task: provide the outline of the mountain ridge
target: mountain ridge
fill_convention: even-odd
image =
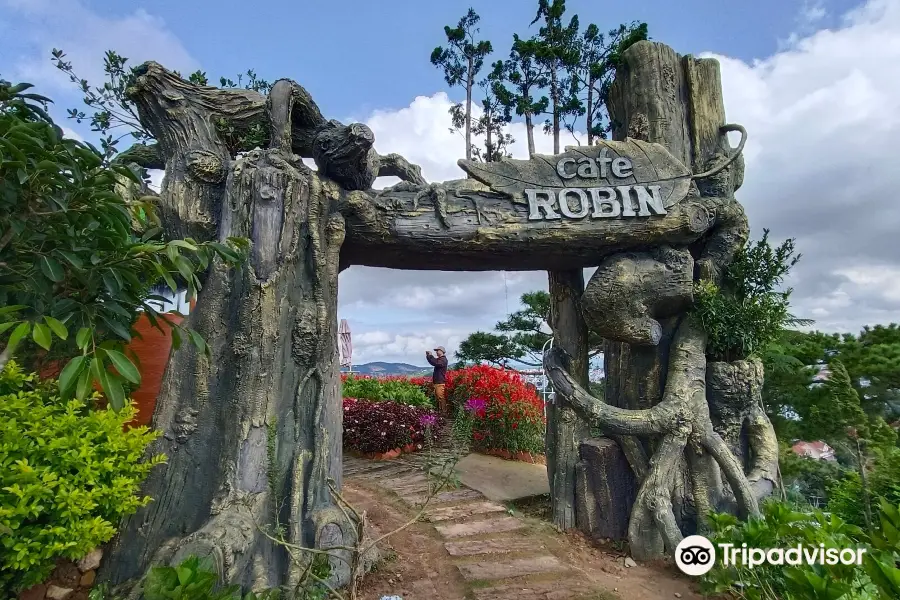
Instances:
[[[353,365],[352,370],[353,373],[364,375],[404,375],[404,376],[425,374],[431,371],[431,367],[423,366],[418,366],[407,363],[375,361],[358,365]],[[350,371],[345,366],[340,370],[345,373]]]

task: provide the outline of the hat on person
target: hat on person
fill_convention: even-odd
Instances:
[[[446,355],[446,351],[444,347],[443,346],[439,346],[434,349],[434,350],[444,352]]]

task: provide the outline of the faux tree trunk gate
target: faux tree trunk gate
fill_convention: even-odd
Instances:
[[[153,450],[168,454],[168,465],[155,471],[143,490],[155,500],[127,521],[107,557],[102,577],[116,585],[136,581],[152,564],[171,563],[191,554],[212,557],[227,580],[254,588],[293,584],[302,572],[259,528],[279,524],[290,542],[317,548],[353,543],[357,528],[331,499],[328,484],[341,485],[341,427],[336,310],[338,272],[352,265],[449,270],[549,270],[562,279],[581,267],[600,266],[582,293],[580,276],[558,287],[579,292],[555,301],[554,327],[583,332],[590,327],[622,346],[610,349],[609,405],[584,392],[586,364],[568,368],[566,350],[575,355],[586,341],[571,337],[544,359],[562,403],[547,435],[556,444],[554,494],[573,496],[572,468],[580,434],[575,415],[615,435],[641,480],[629,536],[636,556],[653,556],[672,546],[691,525],[672,505],[716,506],[732,501],[745,514],[757,511],[754,477],[771,477],[769,438],[758,413],[747,406],[747,420],[756,423],[745,468],[714,429],[706,394],[705,337],[687,315],[696,277],[717,277],[747,236],[746,220],[734,197],[741,164],[727,145],[715,62],[679,58],[666,46],[642,41],[625,54],[625,66],[613,91],[613,116],[630,124],[618,130],[615,141],[568,149],[563,154],[485,164],[460,160],[468,179],[428,185],[418,168],[397,155],[379,156],[367,126],[326,120],[306,90],[290,80],[277,81],[267,98],[251,91],[195,86],[153,62],[141,66],[129,94],[158,143],[132,154],[147,165],[165,164],[166,176],[159,199],[165,228],[173,235],[213,241],[239,235],[253,242],[248,262],[235,270],[212,264],[188,322],[209,344],[209,357],[186,345],[172,355],[152,422],[163,434]],[[225,131],[244,131],[259,124],[268,131],[268,147],[232,157]],[[405,181],[381,191],[370,189],[378,175],[396,175]],[[302,157],[315,159],[316,171],[303,165]],[[346,570],[339,559],[331,561],[338,574]],[[687,487],[676,486],[676,473]]]

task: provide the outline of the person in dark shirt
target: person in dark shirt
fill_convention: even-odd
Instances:
[[[445,386],[446,382],[446,374],[448,366],[448,361],[445,355],[445,348],[441,346],[434,349],[437,356],[433,355],[430,351],[426,351],[426,358],[431,365],[434,366],[433,377],[434,391],[439,410],[444,416],[448,415],[448,411]]]

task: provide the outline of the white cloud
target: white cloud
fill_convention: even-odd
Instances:
[[[794,236],[803,258],[788,283],[794,287],[794,314],[817,319],[816,328],[833,331],[853,331],[865,324],[895,322],[900,311],[900,247],[895,243],[900,226],[900,207],[894,199],[900,186],[900,170],[896,166],[895,140],[900,138],[900,1],[872,0],[844,16],[840,28],[800,33],[772,57],[750,63],[719,55],[728,120],[746,125],[750,135],[746,150],[747,176],[738,197],[747,209],[754,235],[769,227],[775,240]],[[355,267],[341,274],[341,318],[348,318],[355,332],[381,331],[383,342],[362,346],[364,360],[401,360],[421,364],[420,352],[436,341],[454,351],[459,340],[476,328],[489,329],[506,314],[506,294],[512,311],[521,292],[546,287],[545,273],[519,273],[512,284],[497,273],[404,272]],[[416,98],[408,107],[393,111],[376,111],[366,121],[376,133],[376,145],[381,153],[398,152],[422,166],[424,175],[431,181],[461,178],[456,160],[465,153],[462,137],[448,132],[450,99],[443,92]],[[826,17],[819,3],[808,3],[800,21],[812,26]],[[514,155],[525,157],[524,124],[513,124]],[[552,153],[551,139],[536,131],[538,152]]]
[[[70,91],[72,85],[64,74],[56,69],[50,61],[50,50],[55,47],[65,51],[77,74],[95,86],[103,83],[103,56],[106,50],[112,49],[129,59],[129,65],[135,66],[146,60],[155,60],[164,64],[169,68],[188,73],[198,68],[199,64],[189,53],[178,38],[169,30],[164,20],[140,8],[128,13],[123,10],[111,10],[102,14],[94,11],[78,0],[0,0],[0,5],[8,11],[5,17],[7,28],[15,30],[20,56],[7,58],[16,60],[12,70],[16,79]]]
[[[66,138],[81,142],[84,142],[84,138],[82,136],[72,129],[67,127],[62,127],[63,135]]]

